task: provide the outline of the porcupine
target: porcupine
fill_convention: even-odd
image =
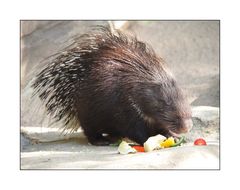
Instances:
[[[94,145],[107,145],[110,141],[104,134],[116,138],[126,137],[142,145],[150,136],[161,134],[167,137],[172,136],[176,137],[181,133],[188,132],[192,126],[191,113],[190,105],[187,102],[185,97],[176,82],[176,80],[166,66],[163,59],[157,56],[152,48],[144,42],[140,41],[135,37],[127,35],[118,30],[112,32],[109,27],[98,26],[81,36],[75,42],[75,46],[60,53],[52,60],[48,62],[44,68],[37,74],[32,85],[34,89],[34,94],[39,96],[46,108],[48,113],[55,121],[63,121],[62,129],[73,131],[81,127],[87,137],[89,142]]]

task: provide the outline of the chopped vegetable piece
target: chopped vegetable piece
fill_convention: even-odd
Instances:
[[[200,138],[199,138],[194,141],[194,145],[207,145],[206,141],[204,139]]]
[[[135,150],[135,149],[130,146],[127,142],[123,141],[122,141],[119,146],[118,148],[118,152],[121,154],[125,154],[138,152]]]
[[[149,138],[148,139],[144,144],[144,148],[145,152],[149,152],[155,150],[155,149],[159,149],[161,148],[160,144],[166,139],[166,137],[159,134],[159,135],[154,136]]]
[[[171,147],[174,147],[179,146],[184,142],[185,138],[183,135],[175,144],[171,145]]]
[[[161,145],[162,148],[167,148],[172,146],[176,143],[175,142],[173,137],[169,137],[169,138],[162,142]]]
[[[136,145],[131,147],[133,148],[138,152],[145,152],[145,151],[143,146],[138,146]]]
[[[119,146],[122,141],[123,140],[119,140],[114,143],[111,143],[110,146]]]

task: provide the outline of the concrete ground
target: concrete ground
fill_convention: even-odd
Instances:
[[[219,147],[217,143],[212,143],[207,146],[192,146],[190,143],[181,147],[169,148],[147,153],[139,153],[124,155],[119,154],[116,147],[111,146],[95,147],[87,144],[86,140],[72,139],[71,140],[36,144],[32,145],[28,143],[23,147],[21,155],[21,168],[24,169],[219,169]]]
[[[106,146],[102,147],[90,146],[81,132],[69,137],[60,136],[59,131],[51,129],[46,129],[45,123],[42,124],[42,120],[44,111],[38,109],[38,106],[30,106],[29,101],[31,94],[31,90],[27,85],[37,68],[41,68],[44,64],[41,60],[55,53],[63,48],[68,44],[70,39],[76,35],[81,34],[87,31],[90,25],[103,24],[107,22],[97,21],[22,21],[21,28],[21,168],[24,169],[139,169],[219,169],[219,127],[219,21],[133,21],[129,22],[122,28],[126,32],[137,35],[138,38],[150,44],[160,56],[164,58],[181,86],[188,95],[190,101],[195,110],[194,116],[194,129],[187,137],[189,142],[181,147],[161,150],[149,153],[141,153],[125,155],[121,155],[117,153],[117,147]],[[194,139],[200,137],[204,137],[210,145],[201,147],[192,146]]]

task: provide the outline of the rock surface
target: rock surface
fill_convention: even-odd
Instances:
[[[41,144],[37,144],[29,147],[24,147],[29,151],[21,152],[21,169],[219,169],[219,145],[197,146],[185,146],[160,150],[148,153],[139,153],[124,155],[118,154],[117,147],[105,146],[107,147],[95,147],[85,144],[81,144],[81,146],[77,140],[73,140],[66,142],[58,142]]]
[[[220,119],[219,114],[219,108],[217,107],[202,106],[192,107],[192,109],[193,128],[190,133],[186,135],[187,140],[192,141],[196,140],[195,139],[203,137],[206,140],[210,142],[219,142],[219,123]]]

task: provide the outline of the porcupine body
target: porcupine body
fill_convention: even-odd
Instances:
[[[112,32],[108,27],[97,27],[88,33],[81,36],[75,41],[75,46],[61,53],[51,60],[42,71],[38,73],[32,85],[36,95],[38,95],[45,105],[47,112],[56,122],[61,120],[64,121],[63,130],[75,131],[81,126],[91,145],[106,145],[110,141],[102,134],[107,134],[111,137],[126,137],[142,145],[149,137],[157,134],[161,134],[167,136],[176,136],[180,133],[186,132],[192,127],[191,116],[191,110],[173,76],[167,69],[163,60],[157,56],[149,46],[133,37],[128,36],[119,31]]]

